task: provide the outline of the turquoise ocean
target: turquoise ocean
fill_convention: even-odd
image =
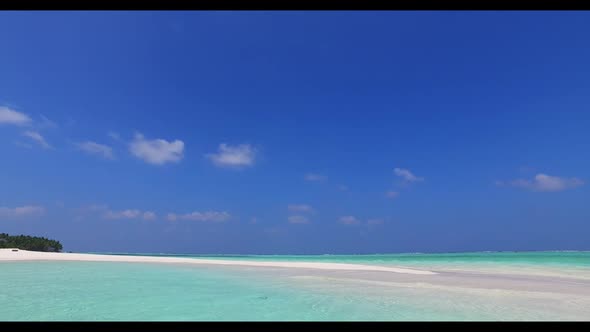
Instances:
[[[537,302],[492,292],[460,292],[450,289],[411,288],[358,283],[312,277],[283,275],[264,269],[172,264],[101,262],[40,262],[0,262],[0,321],[351,321],[385,321],[502,320],[555,320],[584,319],[585,299],[562,301],[558,312],[547,309],[548,301],[557,301],[549,297],[539,297]],[[243,260],[338,262],[360,264],[405,266],[425,269],[483,271],[501,273],[508,271],[559,276],[578,276],[584,283],[590,279],[590,252],[485,252],[481,253],[352,255],[216,255],[180,255],[146,254],[141,255]],[[590,321],[590,310],[586,319]]]

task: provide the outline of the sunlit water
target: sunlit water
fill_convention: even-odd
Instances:
[[[171,264],[88,262],[2,262],[0,266],[0,320],[66,321],[85,320],[193,321],[197,320],[264,321],[423,320],[590,320],[590,302],[587,298],[573,296],[565,299],[544,293],[523,295],[497,290],[462,290],[440,287],[413,288],[401,285],[326,278],[319,276],[284,275],[267,269]],[[590,273],[590,252],[547,252],[543,253],[493,253],[324,256],[217,256],[213,259],[316,261],[392,265],[453,270],[470,266],[475,270],[505,271],[513,266],[522,270],[538,273],[561,271],[578,271],[582,279]]]

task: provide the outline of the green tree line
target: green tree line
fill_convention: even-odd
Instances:
[[[11,236],[5,233],[0,233],[0,248],[16,248],[24,250],[36,251],[51,252],[60,252],[62,249],[62,245],[59,241],[48,239],[44,237],[38,237],[23,235]]]

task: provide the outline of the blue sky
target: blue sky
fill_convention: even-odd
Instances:
[[[61,240],[67,251],[99,251],[211,253],[364,253],[496,250],[590,250],[589,158],[590,138],[590,15],[582,12],[403,12],[0,12],[0,231],[48,236]]]

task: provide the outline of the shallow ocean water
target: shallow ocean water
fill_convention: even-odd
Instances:
[[[393,283],[284,273],[271,269],[170,264],[91,262],[2,262],[0,266],[0,320],[5,321],[226,321],[315,321],[466,320],[590,320],[590,299],[573,295],[565,298],[548,293],[519,292],[422,286],[416,287]],[[466,265],[502,269],[511,264],[534,271],[569,269],[587,274],[590,270],[590,253],[551,253],[541,258],[538,253],[530,254],[533,258],[527,260],[526,254],[516,253],[512,261],[505,255],[479,253],[477,260],[472,253],[453,258],[452,254],[423,257],[419,255],[325,256],[230,257],[232,259],[306,260],[372,264],[392,264],[410,266],[459,268]]]

